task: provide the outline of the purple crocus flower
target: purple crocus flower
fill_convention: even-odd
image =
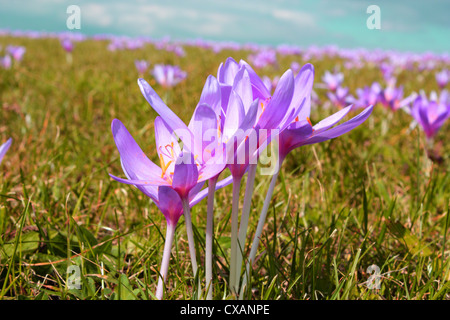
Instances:
[[[12,138],[9,138],[5,143],[0,146],[0,163],[2,162],[3,158],[10,147],[12,143]]]
[[[162,167],[159,167],[146,157],[145,154],[122,123],[116,119],[112,122],[113,136],[119,151],[123,170],[128,180],[119,178],[111,175],[117,181],[133,185],[150,198],[165,216],[167,224],[165,245],[159,280],[156,295],[159,300],[163,295],[163,284],[166,280],[171,250],[175,228],[181,215],[185,214],[186,219],[190,219],[187,212],[190,208],[207,196],[207,192],[201,189],[204,183],[200,177],[202,170],[198,170],[193,158],[189,159],[191,163],[185,164],[176,162],[183,156],[177,157],[177,153],[181,151],[171,131],[160,116],[155,119],[156,142],[159,146],[157,149]],[[216,190],[230,183],[231,179],[224,179],[216,184]],[[192,262],[196,270],[196,260]],[[205,179],[209,177],[206,172]]]
[[[192,154],[198,150],[204,154],[203,146],[197,149],[192,140],[194,136],[192,131],[178,118],[170,118],[175,115],[170,111],[167,119],[175,120],[169,124],[161,117],[155,118],[155,136],[160,163],[160,167],[156,165],[147,158],[144,153],[138,153],[139,149],[135,148],[127,147],[135,144],[131,135],[118,135],[117,132],[124,132],[125,129],[118,119],[113,121],[113,132],[117,147],[121,153],[121,159],[124,170],[131,179],[124,179],[111,175],[115,180],[128,184],[146,186],[150,185],[163,186],[171,186],[179,195],[182,201],[187,200],[191,191],[196,185],[205,181],[221,172],[224,168],[225,164],[210,162],[200,162],[199,154]],[[218,124],[212,111],[209,107],[202,105],[196,109],[194,116],[197,124],[203,122],[200,129],[205,131]],[[181,149],[176,135],[182,138],[184,144],[183,149]],[[135,160],[139,157],[145,159],[141,161]],[[150,101],[155,102],[154,96]],[[126,139],[121,139],[121,137],[126,137]]]
[[[0,57],[0,66],[4,68],[5,69],[10,69],[12,65],[12,60],[10,56],[8,54],[3,57]]]
[[[167,45],[165,49],[167,51],[175,53],[176,56],[180,57],[184,57],[186,54],[182,46],[178,45]]]
[[[21,61],[26,50],[25,47],[21,46],[13,46],[11,45],[7,47],[6,50],[10,53],[14,60],[19,61]]]
[[[167,221],[167,241],[165,245],[157,293],[158,298],[162,298],[162,290],[166,275],[175,226],[182,213],[185,218],[194,275],[197,271],[194,240],[189,208],[208,194],[200,191],[205,181],[218,176],[225,167],[225,163],[218,162],[212,155],[220,152],[221,147],[217,138],[213,138],[214,143],[204,143],[203,139],[206,133],[218,134],[218,120],[212,106],[220,106],[220,91],[209,90],[209,86],[205,86],[201,99],[188,126],[169,109],[145,80],[139,78],[138,83],[145,98],[160,116],[155,119],[155,138],[160,165],[158,166],[148,159],[120,121],[115,119],[112,124],[113,135],[120,153],[122,167],[128,179],[123,179],[111,175],[115,180],[128,184],[134,185],[145,194],[153,199],[165,216]],[[229,184],[232,180],[227,178],[215,184],[217,189]],[[182,140],[183,146],[181,149],[178,139]],[[212,103],[210,107],[206,102]],[[200,144],[197,139],[200,138]]]
[[[249,60],[252,65],[256,68],[260,69],[270,65],[274,65],[278,62],[277,61],[276,51],[268,49],[264,49],[254,54],[249,55]]]
[[[229,101],[222,109],[228,108],[226,113],[237,115],[229,120],[229,116],[225,117],[224,134],[226,136],[228,122],[231,132],[240,125],[249,129],[250,134],[245,133],[239,136],[243,139],[235,146],[233,141],[227,144],[227,151],[232,150],[231,155],[227,153],[227,160],[231,158],[227,165],[233,177],[233,197],[231,223],[230,285],[231,292],[235,292],[239,289],[240,273],[243,256],[238,254],[238,246],[245,247],[245,238],[250,210],[248,205],[253,189],[252,185],[256,168],[256,160],[265,148],[296,116],[307,96],[307,92],[304,88],[304,84],[313,73],[313,66],[306,64],[295,78],[292,71],[288,70],[281,76],[273,93],[270,92],[264,82],[246,62],[241,60],[239,64],[231,58],[228,58],[225,63],[220,65],[218,72],[218,78],[222,93],[222,101]],[[239,190],[242,177],[248,170],[248,177],[246,191],[240,225],[238,224]],[[230,112],[231,107],[236,111]],[[279,169],[275,165],[275,170]]]
[[[439,99],[435,93],[431,95],[429,100],[425,94],[418,95],[412,104],[410,111],[411,116],[413,117],[422,128],[425,133],[428,140],[431,140],[450,116],[450,96],[446,90],[442,90]]]
[[[272,95],[264,82],[256,73],[249,64],[242,60],[238,64],[233,58],[228,58],[225,63],[220,65],[217,78],[222,92],[222,107],[226,115],[229,108],[233,108],[237,111],[231,112],[237,116],[232,121],[228,121],[230,130],[223,121],[223,131],[225,136],[231,136],[226,132],[235,132],[240,123],[245,123],[245,127],[251,132],[250,137],[257,139],[254,147],[250,149],[248,145],[250,139],[245,134],[241,136],[240,144],[235,148],[231,150],[235,160],[227,159],[228,167],[235,178],[243,176],[250,163],[255,163],[257,156],[269,143],[274,130],[279,131],[288,118],[295,118],[293,114],[295,110],[289,110],[292,100],[300,93],[294,92],[295,80],[291,70],[287,70],[280,78]],[[253,150],[254,152],[250,153],[244,150]],[[233,98],[233,102],[228,101]]]
[[[61,45],[66,52],[71,53],[73,51],[74,47],[73,43],[69,38],[65,38],[61,40]]]
[[[170,87],[174,86],[186,78],[187,74],[185,71],[181,70],[179,66],[166,65],[158,64],[153,67],[152,74],[157,82],[164,87]]]
[[[335,91],[328,92],[327,95],[332,104],[340,108],[341,108],[347,105],[349,100],[353,99],[349,94],[349,88],[345,87],[337,87]]]
[[[326,88],[333,92],[337,90],[337,89],[342,83],[344,78],[343,74],[338,72],[334,73],[333,74],[328,71],[326,71],[322,78],[322,80]]]
[[[311,109],[311,98],[313,75],[308,69],[313,70],[312,66],[299,73],[301,79],[298,83],[305,96],[299,106],[297,99],[298,110],[295,119],[286,126],[279,135],[279,167],[282,164],[286,156],[294,149],[304,145],[312,144],[322,142],[339,136],[351,130],[366,120],[373,110],[373,106],[369,106],[357,116],[350,120],[339,125],[335,126],[352,108],[351,105],[324,119],[313,126],[309,118]],[[247,282],[247,276],[250,272],[251,265],[255,259],[258,247],[270,202],[278,175],[276,171],[272,178],[259,219],[258,225],[253,240],[242,287],[243,289]],[[241,289],[241,297],[243,292]]]
[[[357,95],[357,98],[352,97],[347,101],[350,103],[356,108],[364,108],[370,105],[371,105],[375,106],[378,102],[381,91],[381,87],[378,82],[374,82],[370,87],[366,86],[362,88],[358,88],[356,91]]]
[[[393,75],[395,70],[395,66],[393,64],[385,62],[382,62],[380,65],[380,70],[382,74],[385,81],[389,82],[394,77]]]
[[[439,87],[442,89],[446,86],[449,81],[450,75],[450,71],[446,69],[443,69],[443,70],[437,73],[436,73],[435,77]]]
[[[145,60],[135,60],[135,66],[139,74],[143,75],[148,69],[149,67],[149,63]]]
[[[380,102],[386,107],[394,111],[395,111],[406,106],[415,98],[415,94],[412,94],[404,99],[403,92],[403,86],[396,87],[396,83],[395,79],[391,79],[386,88],[382,89],[380,93]]]
[[[301,65],[297,62],[295,61],[291,63],[290,68],[293,72],[295,74],[297,74],[301,69]]]

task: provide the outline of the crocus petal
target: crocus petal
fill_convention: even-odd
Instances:
[[[225,168],[226,164],[226,160],[224,156],[220,157],[219,157],[212,159],[208,162],[202,165],[200,168],[198,179],[199,182],[205,181],[220,174]]]
[[[245,131],[251,128],[255,125],[259,104],[259,99],[257,99],[253,101],[243,119],[240,125],[240,128],[244,131]]]
[[[164,215],[169,225],[176,225],[179,219],[183,213],[183,209],[181,200],[179,194],[175,190],[170,187],[164,186],[158,187],[158,206],[161,211]]]
[[[218,72],[218,81],[221,83],[226,84],[232,86],[234,81],[234,79],[240,67],[239,65],[233,58],[229,57],[225,62],[225,64],[221,64],[219,67]]]
[[[274,129],[279,127],[280,123],[285,116],[288,109],[290,105],[292,99],[294,88],[294,79],[293,74],[291,70],[287,70],[280,79],[278,83],[274,93],[271,99],[268,103],[258,122],[258,129]]]
[[[239,96],[232,89],[230,96],[226,117],[224,124],[222,129],[224,138],[226,140],[235,133],[243,119],[245,115],[245,112],[243,104]]]
[[[194,160],[194,156],[189,152],[183,151],[179,156],[176,162],[173,176],[172,185],[173,189],[179,193],[180,197],[188,197],[190,190],[197,184],[198,178],[198,172],[197,165]]]
[[[294,149],[301,145],[311,136],[313,132],[313,128],[307,120],[302,120],[293,123],[280,133],[279,139],[280,157],[283,158],[290,152]]]
[[[159,186],[151,184],[153,185],[133,185],[150,198],[156,203],[158,202],[158,187]],[[121,165],[124,172],[128,179],[128,180],[124,183],[129,184],[129,180],[133,180],[132,179],[126,170],[126,169],[123,165],[122,159],[120,159]],[[122,180],[126,180],[114,176],[110,174],[110,176],[114,179],[119,182],[122,182]]]
[[[313,126],[313,128],[317,134],[330,128],[336,124],[350,112],[352,108],[352,105],[342,109],[330,116],[322,120]]]
[[[303,120],[310,117],[311,105],[311,93],[313,85],[315,69],[312,64],[305,64],[295,78],[295,88],[291,104],[291,108],[295,109],[299,108],[298,112],[293,113],[300,119]],[[305,103],[301,106],[303,101],[306,97]],[[288,124],[293,121],[292,120],[288,122]]]
[[[264,83],[264,82],[257,74],[249,64],[243,60],[241,60],[239,65],[245,66],[246,69],[249,75],[252,86],[253,92],[253,97],[254,99],[259,98],[263,100],[269,98],[271,95],[269,90]]]
[[[189,124],[189,128],[193,135],[194,142],[194,146],[192,149],[194,153],[196,161],[201,163],[208,160],[207,159],[211,156],[204,152],[207,147],[211,147],[210,142],[212,139],[217,145],[218,141],[218,133],[217,128],[218,122],[216,114],[209,106],[205,104],[200,104],[195,110],[192,118]]]
[[[0,163],[2,162],[3,158],[10,147],[12,142],[12,138],[9,138],[5,143],[0,146]]]
[[[148,102],[152,107],[164,120],[174,131],[179,129],[183,130],[187,130],[187,127],[183,121],[165,104],[149,84],[143,79],[138,79],[138,84],[143,95]]]
[[[163,175],[167,172],[173,172],[175,163],[176,156],[182,151],[178,142],[178,138],[171,129],[165,121],[159,116],[157,116],[154,121],[155,135],[155,142],[157,149],[158,156],[161,162],[162,171],[164,171]],[[184,141],[187,141],[187,138],[184,138]]]
[[[215,112],[219,117],[221,114],[221,89],[219,84],[217,80],[214,76],[210,75],[207,79],[203,88],[199,101],[198,105],[205,104],[209,105]]]
[[[318,134],[313,134],[312,137],[305,142],[305,145],[310,144],[321,142],[337,137],[350,131],[364,122],[370,115],[373,109],[373,106],[368,106],[370,107],[365,108],[362,112],[350,120],[339,125],[335,127],[322,132]]]
[[[154,186],[165,185],[169,185],[171,184],[167,181],[160,178],[151,180],[149,178],[148,180],[142,179],[127,179],[121,178],[111,174],[109,174],[111,178],[119,182],[126,184],[138,186]]]
[[[115,119],[112,122],[112,131],[114,139],[120,155],[123,166],[132,180],[140,180],[153,181],[153,183],[160,183],[164,184],[166,183],[161,177],[161,169],[148,158],[136,142],[123,124],[119,120]]]
[[[248,72],[245,67],[241,67],[234,80],[232,89],[238,94],[241,99],[244,106],[245,113],[247,113],[250,106],[254,99],[253,98],[252,86]]]
[[[208,195],[208,188],[206,188],[195,194],[195,195],[190,201],[190,205],[191,207],[198,203]],[[233,176],[229,176],[217,182],[215,190],[218,190],[232,183],[233,181]]]
[[[431,132],[430,131],[430,125],[428,117],[427,108],[428,104],[427,104],[424,103],[419,106],[418,111],[420,119],[420,122],[424,130],[427,134],[428,136]]]

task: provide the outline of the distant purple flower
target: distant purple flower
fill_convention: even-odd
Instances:
[[[3,57],[0,57],[0,66],[4,68],[5,69],[10,69],[12,64],[12,60],[10,56],[8,54]]]
[[[366,86],[363,88],[359,88],[356,90],[357,96],[357,98],[351,97],[348,102],[353,104],[355,108],[361,108],[366,107],[370,105],[375,105],[378,103],[381,91],[381,86],[376,82],[375,82],[369,87],[370,86]]]
[[[0,163],[2,162],[3,158],[10,147],[12,142],[12,138],[9,138],[5,143],[0,146]]]
[[[139,49],[143,47],[145,43],[144,42],[142,39],[127,39],[125,43],[126,48],[130,50],[134,50]]]
[[[115,39],[114,39],[108,44],[107,49],[110,51],[114,51],[119,50],[124,48],[124,45],[122,41]]]
[[[323,83],[325,84],[326,88],[332,91],[336,91],[338,87],[342,84],[344,78],[343,74],[338,72],[333,74],[328,71],[326,71],[322,78]]]
[[[268,49],[265,49],[261,50],[255,54],[253,54],[248,57],[249,61],[254,67],[259,69],[265,67],[269,65],[274,65],[278,62],[277,61],[276,51]]]
[[[61,40],[61,44],[63,48],[66,52],[71,53],[73,50],[74,46],[72,41],[68,38],[65,38]]]
[[[295,74],[296,74],[300,71],[302,66],[297,62],[295,61],[291,63],[290,68],[293,72]]]
[[[21,61],[26,50],[25,47],[21,46],[13,46],[11,45],[7,47],[6,50],[10,53],[14,60],[19,61]]]
[[[181,70],[179,66],[166,65],[158,64],[153,67],[152,74],[157,82],[164,87],[170,87],[174,86],[186,78],[187,74],[185,71]]]
[[[143,75],[148,69],[149,67],[149,63],[145,60],[135,60],[135,66],[139,74]]]
[[[186,54],[182,46],[178,45],[167,45],[166,50],[167,51],[175,53],[176,56],[180,57],[184,57]]]
[[[345,87],[345,88],[341,87],[337,87],[335,91],[328,92],[327,95],[332,104],[340,108],[342,108],[348,105],[350,99],[352,99],[352,98],[349,94],[349,88]]]
[[[394,111],[404,107],[416,96],[413,94],[405,98],[403,96],[403,86],[396,87],[395,79],[391,79],[386,88],[382,89],[380,93],[380,102],[386,107]]]
[[[440,72],[436,73],[436,80],[438,84],[438,86],[442,89],[446,86],[449,81],[450,75],[450,71],[446,69],[444,69]]]
[[[429,100],[424,94],[418,95],[412,104],[410,111],[411,115],[423,129],[428,139],[431,139],[438,131],[450,116],[450,96],[446,90],[441,92],[439,99],[436,94],[431,95]]]
[[[385,62],[384,62],[380,64],[380,70],[382,74],[384,79],[388,82],[394,77],[393,75],[395,70],[395,66],[389,63]]]

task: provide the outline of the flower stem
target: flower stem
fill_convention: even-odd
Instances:
[[[237,288],[235,288],[236,276],[236,270],[237,246],[238,226],[239,200],[240,186],[242,177],[233,177],[232,213],[231,220],[231,244],[230,267],[230,272],[229,283],[230,289],[232,294],[236,293]]]
[[[239,288],[239,285],[243,259],[248,226],[250,212],[251,206],[251,200],[253,193],[257,164],[250,164],[249,166],[246,187],[243,204],[243,211],[242,211],[237,245],[238,249],[236,265],[237,271],[235,282],[235,287],[238,292]]]
[[[193,274],[194,278],[196,277],[198,268],[197,263],[195,245],[195,243],[193,231],[190,210],[189,201],[187,198],[183,198],[182,201],[183,209],[183,213],[185,218],[186,230],[188,238],[189,248],[192,266],[193,270]],[[199,296],[200,294],[200,284],[198,288]]]
[[[218,178],[218,176],[209,179],[208,191],[207,210],[207,220],[205,242],[206,247],[205,250],[205,283],[207,291],[206,299],[211,301],[213,297],[212,270],[212,260],[213,238],[214,204],[214,199],[215,189]]]
[[[167,278],[169,264],[171,253],[171,249],[173,242],[175,232],[176,224],[167,224],[165,242],[162,261],[160,268],[160,277],[158,283],[156,294],[157,299],[160,300],[164,297],[163,296],[164,284]]]
[[[244,290],[247,283],[250,269],[255,258],[264,225],[268,210],[276,183],[278,175],[277,171],[272,177],[266,196],[264,201],[263,208],[260,215],[258,225],[254,237],[246,268],[246,272],[245,272],[240,292],[240,299],[242,299]]]

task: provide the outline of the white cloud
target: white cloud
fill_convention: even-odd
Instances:
[[[314,17],[310,14],[305,12],[299,11],[294,11],[282,9],[276,9],[272,11],[272,15],[277,19],[291,22],[298,25],[311,27],[316,26]]]
[[[111,12],[104,6],[94,3],[90,3],[92,4],[87,4],[80,6],[82,24],[85,19],[89,24],[105,27],[111,26],[114,20]]]

